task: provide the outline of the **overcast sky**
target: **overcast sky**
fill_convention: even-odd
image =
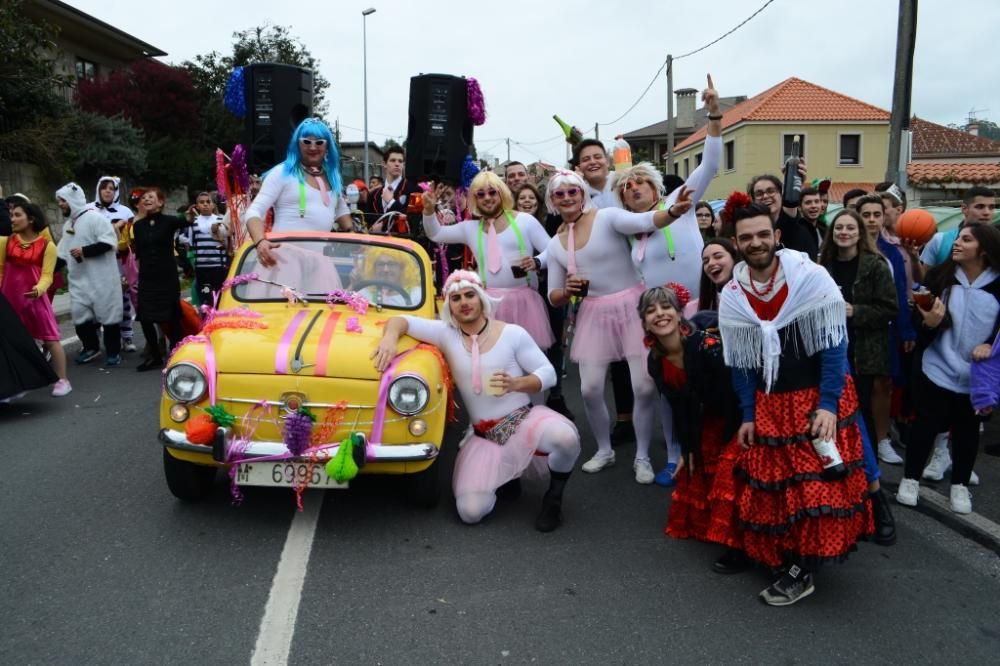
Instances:
[[[320,71],[333,84],[328,92],[329,120],[340,119],[343,141],[359,141],[363,138],[362,9],[377,8],[368,19],[369,137],[378,143],[406,134],[409,78],[420,73],[442,73],[477,77],[483,88],[489,118],[475,131],[478,151],[507,159],[507,137],[511,138],[510,158],[528,162],[541,158],[561,165],[566,154],[553,113],[583,128],[617,119],[637,100],[669,53],[677,56],[705,45],[737,25],[764,4],[765,0],[711,0],[624,2],[589,0],[480,2],[389,0],[297,0],[293,2],[173,0],[154,13],[137,10],[134,0],[69,0],[70,4],[169,53],[164,61],[178,63],[210,51],[231,52],[231,33],[267,22],[288,26],[320,62]],[[887,109],[891,106],[898,0],[775,0],[755,18],[718,44],[674,63],[674,88],[704,88],[706,72],[711,72],[720,95],[754,95],[793,75]],[[1000,5],[994,0],[920,0],[911,110],[918,116],[941,124],[963,123],[973,108],[980,118],[1000,120],[1000,75],[993,42],[1000,31]],[[600,138],[609,145],[613,136],[666,119],[667,80],[661,75],[642,101],[622,121],[600,127]]]

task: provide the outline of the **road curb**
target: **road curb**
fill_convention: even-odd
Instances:
[[[902,508],[914,509],[937,520],[951,529],[1000,555],[1000,525],[975,512],[966,515],[953,513],[950,508],[950,500],[942,494],[921,485],[918,505],[914,507],[904,507],[892,498],[894,504],[893,511],[897,513]],[[898,488],[898,483],[883,482],[881,486],[894,495]]]

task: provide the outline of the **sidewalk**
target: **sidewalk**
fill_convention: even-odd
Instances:
[[[52,301],[53,310],[56,316],[57,322],[62,323],[70,318],[70,307],[69,294],[67,293],[56,294]]]

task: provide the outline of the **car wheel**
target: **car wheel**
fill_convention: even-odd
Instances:
[[[163,462],[166,481],[169,489],[174,496],[182,500],[191,501],[196,501],[204,499],[211,493],[216,473],[216,467],[199,465],[174,458],[164,447],[163,452]]]
[[[431,508],[437,505],[441,494],[439,474],[440,463],[435,461],[432,465],[422,472],[407,475],[407,497],[410,503],[421,508]]]

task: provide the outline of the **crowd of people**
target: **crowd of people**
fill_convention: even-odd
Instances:
[[[439,346],[472,422],[452,476],[457,510],[462,521],[476,524],[493,510],[498,497],[518,496],[521,474],[534,469],[550,479],[535,526],[546,533],[560,526],[565,488],[583,450],[575,420],[585,417],[594,442],[579,469],[593,475],[614,465],[627,444],[635,443],[632,468],[636,483],[674,487],[665,533],[726,546],[711,568],[728,575],[758,564],[774,569],[776,581],[759,595],[769,605],[792,605],[813,592],[819,565],[843,561],[862,538],[887,546],[896,541],[894,517],[880,485],[879,462],[904,466],[897,502],[917,505],[920,479],[939,480],[950,470],[950,509],[969,514],[981,423],[997,404],[996,340],[1000,323],[1000,231],[992,226],[996,193],[977,186],[965,192],[959,229],[938,233],[924,247],[895,233],[907,196],[893,182],[846,194],[843,208],[828,216],[829,181],[804,187],[797,202],[783,199],[783,179],[764,173],[729,198],[719,214],[702,199],[719,166],[722,150],[719,98],[710,78],[702,97],[709,115],[703,160],[685,181],[645,162],[611,172],[605,145],[589,139],[575,144],[570,169],[557,171],[541,189],[520,162],[508,163],[504,177],[484,170],[465,187],[440,179],[422,183],[406,178],[402,148],[386,152],[383,177],[359,185],[359,204],[378,232],[407,234],[421,241],[433,260],[442,304],[440,322],[394,316],[371,357],[380,371],[389,366],[403,334]],[[74,324],[83,347],[75,362],[85,363],[99,356],[102,331],[106,365],[119,365],[123,351],[132,351],[132,311],[149,343],[139,371],[163,367],[159,334],[172,346],[183,333],[177,265],[178,237],[193,259],[196,292],[209,299],[227,275],[230,229],[203,192],[184,216],[165,215],[163,192],[153,187],[139,194],[135,214],[121,204],[118,180],[101,178],[93,204],[73,182],[55,193],[67,223],[57,246],[46,232],[45,216],[29,201],[11,203],[11,236],[0,241],[6,355],[21,354],[17,377],[0,397],[50,383],[57,397],[71,390],[47,291],[60,262],[66,263]],[[262,265],[273,265],[285,251],[268,231],[355,231],[357,223],[344,197],[336,143],[326,124],[310,118],[295,129],[285,161],[266,174],[245,215],[248,236]],[[573,415],[563,396],[567,357],[578,367],[584,414]],[[662,469],[655,469],[650,449],[658,419],[666,447]],[[614,405],[604,398],[610,377]],[[51,355],[47,365],[33,339]]]

